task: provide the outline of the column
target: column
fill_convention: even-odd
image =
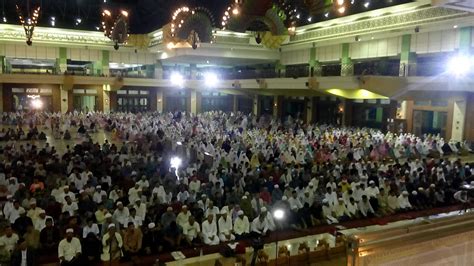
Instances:
[[[198,114],[201,110],[201,93],[195,90],[192,90],[191,93],[191,113],[194,114]]]
[[[5,66],[5,58],[4,56],[0,56],[0,74],[4,73],[5,71],[4,72]]]
[[[253,113],[255,116],[259,116],[260,114],[260,104],[259,100],[260,100],[258,95],[254,95],[253,98]]]
[[[58,74],[62,74],[67,71],[67,48],[63,47],[60,47],[59,50],[59,57],[57,61],[57,65],[58,69],[57,68]]]
[[[234,95],[232,96],[233,98],[233,112],[236,113],[238,112],[238,95]]]
[[[456,141],[463,141],[464,139],[464,130],[466,118],[466,108],[467,104],[465,99],[458,99],[454,101],[453,119],[451,139],[455,140]]]
[[[316,76],[317,77],[322,76],[322,66],[318,60],[316,58],[316,47],[312,47],[310,50],[310,54],[309,65],[310,69],[309,70],[310,73],[309,74],[310,77]],[[311,69],[313,69],[313,73],[311,73]]]
[[[344,99],[342,105],[343,106],[342,111],[342,125],[347,127],[352,125],[352,101],[347,99]]]
[[[416,76],[416,53],[410,51],[411,49],[411,34],[407,34],[402,36],[402,43],[400,59],[399,76]]]
[[[103,112],[107,114],[110,113],[110,85],[104,83],[102,91],[103,107]]]
[[[310,98],[306,100],[306,122],[307,124],[311,124],[313,121],[313,111],[314,101],[313,97],[308,97]]]
[[[160,60],[158,60],[155,62],[154,69],[154,78],[157,79],[163,79],[163,68],[162,64]]]
[[[277,73],[277,77],[280,78],[282,78],[286,76],[286,66],[282,64],[280,60],[278,60],[275,65],[275,72]]]
[[[1,113],[4,111],[3,104],[4,106],[3,101],[3,85],[4,84],[0,83],[0,113]]]
[[[164,108],[163,109],[164,103],[164,96],[162,88],[161,90],[160,88],[157,92],[157,96],[156,98],[157,102],[156,107],[157,105],[157,109],[156,111],[160,113],[162,113]]]
[[[60,106],[61,113],[67,113],[68,111],[69,103],[68,105],[69,98],[68,91],[63,89],[63,85],[60,85],[60,97],[61,101]]]
[[[342,46],[341,68],[341,76],[353,76],[354,72],[354,66],[349,54],[350,48],[350,44],[348,43],[343,43]]]
[[[273,103],[273,116],[275,117],[279,117],[281,112],[280,113],[281,107],[281,103],[280,98],[281,100],[280,96],[274,96]]]
[[[109,66],[110,60],[110,52],[106,50],[103,50],[102,53],[101,67],[101,71],[100,75],[102,75],[109,76],[110,74]]]

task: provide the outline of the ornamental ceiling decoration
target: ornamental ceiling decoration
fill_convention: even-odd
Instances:
[[[172,13],[172,21],[163,28],[164,38],[168,44],[168,48],[183,47],[192,47],[193,49],[197,49],[201,43],[212,43],[214,39],[213,31],[216,26],[215,21],[210,11],[203,7],[190,8],[184,5],[183,7],[179,8]]]
[[[114,42],[114,49],[117,50],[119,49],[120,45],[126,44],[129,34],[128,35],[129,29],[128,30],[129,25],[128,18],[129,14],[126,10],[121,10],[114,15],[112,11],[108,9],[104,9],[102,13],[102,18],[101,27],[104,33],[104,35]]]
[[[18,15],[19,20],[24,29],[26,37],[26,42],[28,46],[32,46],[32,41],[34,30],[38,22],[39,17],[41,8],[39,5],[36,6],[32,4],[30,0],[26,0],[26,1],[23,5],[19,3],[16,6],[16,11]]]

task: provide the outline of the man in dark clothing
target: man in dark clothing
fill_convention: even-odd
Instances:
[[[33,251],[28,248],[26,240],[22,238],[20,238],[18,242],[18,248],[12,253],[11,260],[11,265],[14,266],[33,266],[37,265],[36,257]]]

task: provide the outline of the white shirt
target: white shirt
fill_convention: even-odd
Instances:
[[[269,229],[268,223],[266,218],[265,220],[264,218],[263,223],[260,219],[259,216],[255,218],[252,223],[252,231],[261,234],[265,234]]]
[[[403,209],[410,208],[412,207],[409,201],[408,197],[406,197],[402,195],[401,194],[398,198],[398,203],[399,207]]]
[[[65,261],[70,261],[75,257],[77,253],[82,253],[81,243],[80,242],[78,238],[74,237],[73,237],[69,243],[66,239],[61,240],[58,247],[58,257],[64,257]]]
[[[71,204],[69,204],[65,203],[62,207],[62,210],[63,214],[65,212],[69,212],[70,215],[73,216],[75,211],[79,210],[78,209],[78,206],[76,202],[71,202]]]
[[[231,234],[232,230],[232,220],[228,215],[224,221],[224,216],[221,217],[220,217],[218,222],[219,226],[219,232],[222,234],[226,235]]]
[[[234,222],[234,230],[235,234],[240,235],[246,233],[244,234],[248,234],[250,229],[250,226],[249,221],[247,216],[243,216],[243,218],[237,217]]]
[[[107,198],[107,193],[105,191],[101,190],[100,192],[98,191],[95,192],[93,196],[93,201],[99,204],[100,203],[102,202],[102,197],[104,194]]]
[[[39,232],[46,227],[46,223],[45,225],[47,219],[50,218],[53,220],[53,224],[54,226],[54,221],[52,217],[50,216],[45,216],[44,220],[43,218],[42,220],[39,216],[37,220],[33,220],[34,226],[35,229],[39,231]]]
[[[13,224],[15,221],[20,215],[20,210],[25,211],[23,207],[19,207],[18,209],[12,208],[14,209],[11,209],[7,217],[7,214],[5,214],[7,219]]]
[[[121,224],[121,225],[126,226],[128,221],[129,215],[129,211],[127,207],[124,207],[122,211],[121,211],[118,209],[115,210],[113,214],[113,216],[114,220]]]
[[[208,238],[212,236],[217,236],[218,231],[217,230],[217,225],[214,218],[213,220],[210,224],[207,218],[202,224],[202,233],[204,237]]]
[[[363,200],[359,202],[359,209],[364,216],[367,216],[368,213],[372,213],[373,214],[375,213],[369,201],[367,200],[365,203]]]
[[[188,221],[187,223],[182,226],[183,232],[183,233],[188,239],[192,240],[198,236],[201,230],[199,224],[196,222],[193,223],[193,225],[190,225]]]
[[[288,199],[288,200],[291,210],[297,210],[303,208],[303,206],[299,199],[298,198],[294,198],[292,197]]]
[[[0,247],[4,247],[2,248],[7,251],[11,254],[15,247],[19,239],[18,235],[14,233],[9,237],[8,237],[5,235],[1,236],[0,239]]]
[[[87,224],[83,229],[83,238],[86,238],[89,233],[94,233],[94,235],[98,236],[100,232],[99,231],[98,225],[95,223],[93,223],[90,228]]]
[[[184,227],[184,225],[189,224],[189,218],[191,215],[192,214],[188,211],[187,210],[186,214],[183,212],[181,212],[177,215],[176,220],[177,224],[181,226],[182,227]]]

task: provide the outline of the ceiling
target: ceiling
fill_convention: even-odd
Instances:
[[[160,28],[171,20],[171,15],[174,10],[182,6],[196,7],[201,6],[209,9],[220,26],[220,21],[225,10],[234,0],[128,0],[16,0],[0,0],[0,16],[6,19],[6,23],[15,24],[19,24],[15,6],[16,2],[26,6],[27,1],[30,1],[31,6],[41,6],[41,11],[38,25],[41,26],[51,27],[51,18],[55,17],[55,27],[88,30],[96,30],[100,24],[102,10],[106,7],[110,10],[127,10],[130,15],[130,32],[136,34],[148,33]],[[414,1],[412,0],[345,0],[347,7],[346,11],[344,15],[350,15],[371,10]],[[323,20],[327,20],[339,16],[336,11],[332,10],[327,13],[322,12],[318,15],[310,14],[307,7],[308,3],[322,1],[324,0],[278,0],[290,2],[296,6],[300,18],[298,22],[298,26],[314,23]],[[243,0],[246,1],[256,1],[255,4],[261,3],[260,0]],[[77,18],[81,18],[81,22],[77,23]],[[311,16],[311,22],[308,21],[310,15]],[[0,23],[4,22],[0,17]],[[370,2],[368,6],[364,4]]]

